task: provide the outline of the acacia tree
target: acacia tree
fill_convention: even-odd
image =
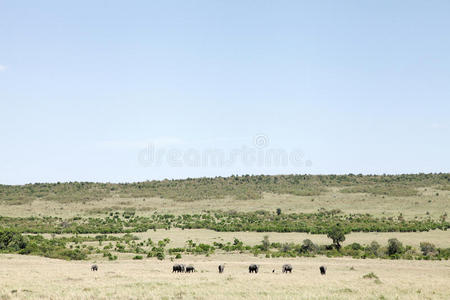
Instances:
[[[336,225],[331,227],[327,233],[327,237],[333,240],[333,244],[337,250],[340,250],[341,246],[341,243],[345,241],[345,232],[342,227],[338,224]]]

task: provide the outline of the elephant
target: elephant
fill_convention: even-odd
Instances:
[[[292,273],[293,268],[291,264],[284,264],[282,267],[282,273]]]
[[[225,264],[224,266],[224,264],[220,264],[218,267],[218,269],[219,273],[223,273],[224,271]]]
[[[254,273],[252,272],[257,273],[258,273],[259,267],[259,266],[255,264],[251,264],[249,267],[249,273]]]
[[[179,264],[175,264],[174,266],[173,264],[173,269],[172,273],[175,272],[179,272],[180,268],[180,265]]]
[[[185,272],[185,266],[182,264],[175,264],[173,267],[173,271],[171,272],[181,273]]]
[[[186,268],[186,273],[191,273],[195,271],[195,270],[194,266],[190,265],[189,264]]]

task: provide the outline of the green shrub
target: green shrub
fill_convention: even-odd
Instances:
[[[354,250],[361,250],[363,248],[360,244],[355,242],[356,243],[352,243],[350,246],[351,249]]]
[[[430,254],[436,254],[437,251],[435,245],[431,243],[427,242],[421,242],[420,244],[420,248],[422,252],[423,255],[426,256]]]
[[[310,239],[307,239],[303,240],[303,243],[299,249],[301,253],[314,253],[318,251],[318,246],[313,243]]]
[[[290,249],[293,249],[294,245],[291,243],[283,243],[281,246],[281,247],[280,251],[284,253],[286,253],[292,250]]]
[[[160,260],[164,260],[165,258],[165,256],[163,252],[158,252],[156,255],[157,259]]]
[[[366,247],[366,251],[370,254],[376,257],[380,255],[381,247],[379,243],[375,241],[372,241],[370,245]]]
[[[23,236],[19,233],[14,231],[8,230],[4,230],[0,229],[0,251],[13,252],[19,251],[20,250],[26,248],[27,244]]]
[[[79,250],[78,249],[76,250],[64,249],[62,250],[53,252],[57,255],[50,255],[47,257],[55,258],[59,258],[69,260],[83,260],[87,259],[87,253]]]
[[[404,249],[402,243],[397,239],[395,238],[393,238],[388,240],[388,244],[387,251],[389,256],[394,256],[403,253]],[[397,258],[396,256],[395,258]]]
[[[261,242],[261,250],[266,251],[268,251],[270,246],[269,236],[267,235],[266,234]]]
[[[371,272],[362,276],[364,277],[362,278],[367,279],[379,279],[379,278],[375,273]]]

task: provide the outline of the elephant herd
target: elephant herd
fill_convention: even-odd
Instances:
[[[190,273],[195,271],[195,269],[192,265],[186,266],[183,264],[174,264],[172,272],[179,273]],[[282,273],[292,273],[293,269],[292,265],[290,264],[284,264],[282,267]],[[259,265],[255,264],[250,264],[248,268],[250,274],[251,273],[258,273],[259,269]],[[321,276],[322,275],[326,275],[326,268],[325,266],[320,266],[319,268]],[[218,269],[219,273],[223,273],[225,268],[225,264],[219,264]],[[274,273],[275,271],[276,270],[271,271]]]
[[[284,264],[282,267],[282,273],[292,273],[293,269],[292,265],[290,264]],[[259,266],[255,264],[251,264],[249,267],[249,273],[258,273],[259,269]],[[324,275],[326,274],[326,267],[324,266],[320,266],[319,269],[321,274]],[[273,270],[272,273],[275,273],[275,270]]]
[[[189,265],[185,266],[184,264],[177,264],[173,265],[172,273],[191,273],[195,272],[195,269],[193,265]],[[282,273],[292,273],[293,269],[292,265],[290,264],[284,264],[282,267]],[[249,273],[258,273],[259,269],[259,265],[255,264],[250,264],[248,270],[249,268]],[[319,268],[321,276],[322,275],[326,275],[326,268],[325,266],[320,266]],[[219,264],[218,269],[219,273],[223,273],[225,268],[225,264]],[[92,271],[98,271],[98,266],[96,265],[92,265],[91,268]],[[275,271],[276,270],[271,271],[274,273]]]
[[[185,273],[183,272],[189,273],[193,273],[195,270],[194,266],[190,265],[186,266],[183,264],[175,264],[173,267],[173,271],[171,272],[180,273]]]

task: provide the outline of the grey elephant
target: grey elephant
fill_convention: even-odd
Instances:
[[[249,267],[249,273],[258,273],[259,267],[259,266],[255,264],[251,264]]]
[[[284,264],[282,267],[282,273],[292,273],[293,268],[291,264]]]
[[[186,268],[186,273],[191,273],[195,271],[195,270],[194,266],[190,265],[189,264]]]
[[[218,269],[219,273],[223,273],[224,271],[225,265],[224,264],[220,264],[218,267]]]
[[[175,264],[173,267],[173,271],[171,272],[179,273],[183,273],[185,270],[185,266],[182,264]]]

